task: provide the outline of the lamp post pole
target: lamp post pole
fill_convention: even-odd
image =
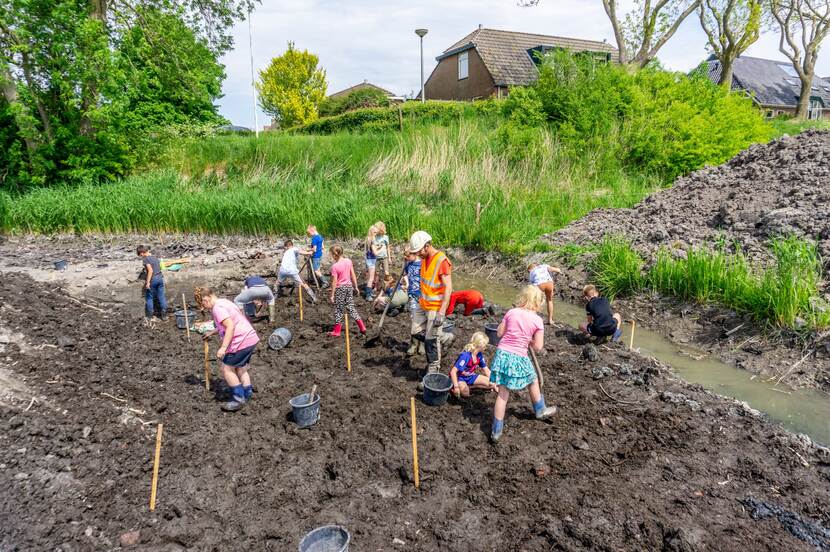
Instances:
[[[257,97],[255,83],[254,63],[253,56],[252,38],[251,17],[251,11],[249,8],[248,17],[249,43],[251,75],[251,81],[253,100],[254,121],[255,131],[255,136],[258,137],[259,133],[258,124],[257,101]]]
[[[424,36],[428,33],[428,29],[420,28],[415,30],[416,35],[418,35],[420,39],[420,73],[421,95],[421,99],[422,103],[425,102],[424,74],[423,40]]]

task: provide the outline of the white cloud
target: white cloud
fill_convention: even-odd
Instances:
[[[608,41],[613,43],[613,35],[600,0],[544,0],[535,8],[522,8],[513,0],[264,0],[252,16],[255,70],[263,69],[273,57],[282,53],[289,41],[318,55],[322,66],[326,69],[331,92],[356,84],[366,79],[399,94],[417,93],[419,86],[419,47],[414,28],[425,27],[430,30],[424,41],[425,72],[427,77],[435,65],[434,58],[450,45],[472,31],[480,24],[486,27]],[[234,27],[235,49],[223,58],[227,74],[223,89],[224,97],[220,99],[220,112],[236,124],[253,127],[253,115],[247,21]],[[678,70],[689,70],[706,58],[705,38],[696,19],[692,16],[658,55],[666,67]],[[769,32],[746,53],[753,56],[784,59],[778,51],[777,36]],[[820,59],[817,74],[830,75],[830,59]],[[260,114],[260,126],[267,122],[266,115]]]

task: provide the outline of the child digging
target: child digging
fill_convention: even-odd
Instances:
[[[493,443],[501,439],[506,408],[511,391],[517,391],[528,388],[536,419],[546,419],[557,412],[556,406],[547,407],[538,382],[536,372],[528,355],[528,346],[532,346],[535,351],[541,351],[544,346],[544,325],[537,313],[544,299],[542,292],[535,285],[528,285],[521,291],[516,300],[516,307],[507,312],[498,328],[499,343],[491,368],[490,381],[498,386],[498,396],[495,403],[493,420],[490,438]]]
[[[329,335],[335,337],[341,336],[343,316],[345,311],[353,318],[362,334],[366,334],[366,327],[354,305],[354,291],[357,287],[357,280],[352,261],[344,256],[342,246],[336,245],[330,248],[330,253],[334,262],[331,268],[331,285],[330,300],[334,305],[334,319],[335,325],[333,330]]]
[[[453,384],[452,389],[453,395],[457,397],[468,397],[472,389],[490,389],[497,392],[497,386],[489,382],[490,372],[483,355],[489,343],[488,337],[482,332],[475,332],[451,369],[449,374]],[[477,374],[478,370],[481,370],[481,374]]]
[[[584,332],[603,341],[610,336],[614,342],[619,341],[622,335],[621,324],[621,316],[617,313],[613,313],[608,299],[600,296],[596,286],[588,284],[583,289],[583,298],[586,302],[587,322],[580,325],[580,329]]]
[[[167,302],[165,292],[164,278],[161,271],[160,260],[151,254],[150,249],[144,245],[139,245],[136,249],[137,255],[142,258],[143,270],[142,274],[145,275],[144,285],[145,307],[145,314],[146,320],[151,320],[154,313],[154,304],[157,299],[159,304],[161,319],[166,321],[167,317]]]
[[[258,335],[240,309],[231,301],[217,297],[209,287],[197,287],[194,292],[195,301],[204,309],[210,309],[216,329],[203,335],[206,340],[218,333],[222,340],[220,347],[216,354],[221,363],[222,376],[231,391],[231,399],[221,405],[222,410],[234,412],[241,409],[252,397],[253,389],[247,367],[259,341]]]
[[[536,286],[545,294],[545,300],[547,308],[548,319],[547,324],[554,325],[554,298],[555,286],[553,274],[560,274],[561,270],[556,267],[552,267],[546,264],[532,263],[528,265],[529,279],[529,284]]]

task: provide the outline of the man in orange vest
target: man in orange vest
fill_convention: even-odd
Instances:
[[[412,311],[411,334],[416,339],[423,340],[427,361],[427,373],[438,373],[440,369],[442,328],[452,292],[452,265],[446,255],[433,247],[431,235],[423,231],[416,231],[410,238],[408,251],[421,258],[420,279],[420,287],[421,295],[418,303]]]

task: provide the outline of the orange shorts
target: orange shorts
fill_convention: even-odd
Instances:
[[[540,290],[544,292],[546,300],[553,300],[553,295],[555,290],[554,281],[548,281],[542,283],[537,286]]]

